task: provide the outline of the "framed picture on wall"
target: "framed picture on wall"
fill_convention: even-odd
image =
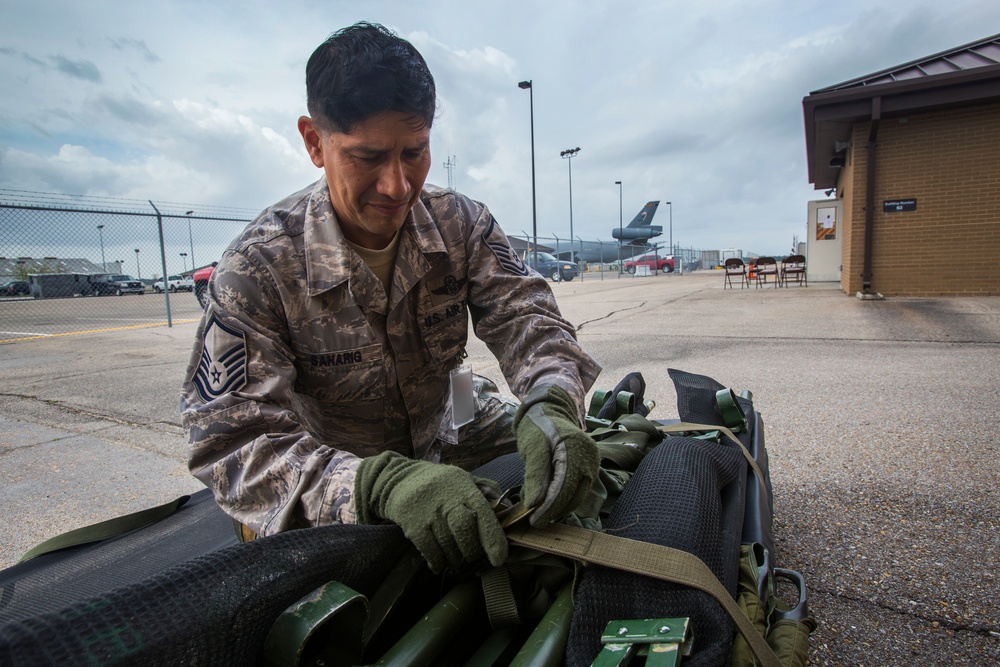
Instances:
[[[836,214],[836,207],[823,207],[816,210],[816,240],[835,240],[837,227]]]

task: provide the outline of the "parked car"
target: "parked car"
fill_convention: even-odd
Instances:
[[[172,294],[178,291],[194,291],[195,287],[195,283],[192,277],[179,275],[172,275],[167,277],[167,287]],[[153,283],[153,291],[161,294],[164,290],[164,281],[162,280]]]
[[[542,275],[554,281],[570,281],[574,278],[579,275],[579,270],[576,264],[570,261],[565,260],[561,260],[550,254],[545,252],[537,251],[537,268],[534,264],[534,257],[535,253],[531,251],[526,251],[525,262],[529,267],[534,268]]]
[[[9,281],[0,286],[0,296],[9,296],[30,295],[30,284],[26,281]]]
[[[192,276],[194,284],[194,294],[203,308],[207,308],[208,304],[208,281],[217,263],[213,262],[211,266],[204,267],[194,272]]]
[[[642,266],[648,267],[650,271],[660,271],[666,273],[670,273],[674,271],[674,259],[670,257],[659,256],[654,253],[648,253],[640,256],[631,258],[625,261],[623,266],[625,271],[631,274],[636,273],[637,267]]]
[[[91,292],[94,296],[115,295],[120,296],[126,294],[145,294],[146,290],[142,282],[126,274],[96,274],[89,277]]]

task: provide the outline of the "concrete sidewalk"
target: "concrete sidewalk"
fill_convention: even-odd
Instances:
[[[750,389],[764,418],[774,490],[778,564],[805,574],[819,628],[812,638],[811,665],[1000,664],[1000,520],[995,435],[1000,429],[996,406],[1000,397],[1000,298],[891,299],[862,302],[832,286],[723,290],[721,274],[706,272],[686,275],[576,280],[552,285],[566,317],[577,325],[581,342],[605,366],[598,387],[611,388],[626,372],[641,370],[657,406],[654,418],[676,416],[668,367],[708,375],[736,389]],[[201,487],[186,472],[184,439],[177,414],[177,395],[195,331],[193,323],[172,327],[71,336],[0,345],[0,496],[10,520],[0,526],[0,566],[10,565],[30,546],[57,533],[164,501]],[[480,342],[468,347],[473,368],[502,382],[496,362]]]

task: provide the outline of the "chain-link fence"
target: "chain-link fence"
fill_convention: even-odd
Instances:
[[[615,278],[625,275],[644,274],[681,274],[706,269],[714,269],[721,264],[720,251],[687,248],[675,243],[672,249],[666,244],[654,244],[639,246],[611,241],[591,240],[579,237],[539,236],[535,237],[523,231],[519,233],[507,231],[513,247],[528,263],[534,264],[534,242],[537,237],[538,265],[541,269],[547,267],[554,261],[575,262],[576,270],[572,277],[579,276],[581,280]],[[553,279],[568,279],[557,271],[540,271]]]
[[[200,318],[201,310],[198,295],[205,283],[204,274],[258,211],[89,196],[74,196],[0,189],[0,343],[76,332],[165,325]],[[553,263],[577,260],[575,271],[567,272],[539,257],[538,270],[556,280],[614,279],[631,274],[681,273],[713,268],[720,263],[719,251],[652,246],[640,248],[608,241],[552,236],[537,236],[539,255],[549,255]],[[513,246],[525,259],[531,258],[534,238],[527,233],[508,232]]]
[[[199,269],[211,266],[257,212],[253,211],[134,200],[41,193],[0,189],[0,343],[75,332],[162,325],[199,318],[201,312],[193,278]]]

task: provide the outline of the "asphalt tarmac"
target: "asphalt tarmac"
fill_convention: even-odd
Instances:
[[[828,283],[802,287],[723,290],[719,273],[703,272],[681,276],[593,277],[552,285],[565,316],[577,326],[581,342],[605,367],[597,386],[610,389],[627,372],[641,370],[657,406],[653,418],[677,416],[668,367],[708,375],[738,390],[750,389],[764,418],[774,491],[777,564],[803,572],[819,626],[811,641],[810,662],[815,665],[1000,665],[1000,505],[997,434],[1000,430],[1000,298],[894,298],[864,302]],[[177,399],[196,327],[190,320],[167,326],[39,338],[0,345],[0,500],[6,520],[0,523],[0,567],[11,565],[32,545],[66,530],[160,503],[201,487],[187,472]],[[495,361],[482,343],[472,341],[469,350],[472,367],[504,384]]]

